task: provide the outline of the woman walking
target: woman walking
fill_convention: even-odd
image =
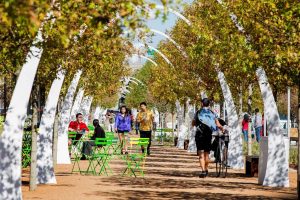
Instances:
[[[115,123],[115,131],[118,135],[119,141],[121,142],[122,148],[121,154],[126,153],[127,155],[127,148],[125,140],[125,133],[129,133],[131,130],[131,117],[128,112],[128,110],[125,105],[120,108],[120,114],[119,112],[116,116]]]

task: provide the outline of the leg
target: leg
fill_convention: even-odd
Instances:
[[[208,171],[209,159],[209,152],[205,152],[204,154],[205,162],[205,171],[207,172]]]
[[[123,153],[123,141],[122,134],[121,133],[117,133],[119,141],[120,141],[121,147],[121,153]]]
[[[140,131],[140,138],[146,138],[146,135],[144,131]],[[142,153],[144,153],[144,146],[141,146]]]
[[[248,141],[248,131],[247,130],[243,130],[244,140],[247,144]]]
[[[152,137],[151,136],[152,132],[150,130],[148,133],[149,143],[147,149],[147,154],[150,155],[150,152],[151,140]]]
[[[261,127],[257,127],[255,130],[256,134],[256,139],[259,144],[260,138]]]
[[[199,157],[199,161],[200,167],[203,173],[205,170],[205,155],[204,150],[200,150],[199,152],[198,150]]]
[[[123,147],[123,151],[124,149],[126,153],[127,151],[127,147],[126,140],[125,136],[126,138],[125,133],[122,133],[122,139]]]

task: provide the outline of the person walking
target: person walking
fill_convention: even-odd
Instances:
[[[131,130],[131,117],[129,113],[128,112],[128,108],[127,110],[126,106],[121,106],[120,111],[121,112],[117,114],[115,120],[115,131],[118,135],[119,140],[121,143],[122,148],[121,153],[122,155],[123,153],[127,154],[127,147],[125,139],[125,133],[129,133]]]
[[[244,118],[242,122],[242,131],[244,138],[244,140],[247,144],[248,140],[248,134],[249,122],[250,118],[248,114],[246,113],[244,116]]]
[[[147,154],[150,155],[151,137],[153,126],[154,119],[154,115],[151,111],[147,109],[147,105],[146,102],[142,102],[141,104],[140,102],[140,111],[137,116],[137,121],[139,124],[140,138],[149,138],[149,143],[147,147]],[[144,146],[142,146],[142,151],[144,154]]]
[[[202,171],[199,176],[200,178],[204,178],[208,176],[209,152],[210,154],[211,149],[211,145],[212,135],[213,131],[217,131],[219,129],[218,128],[223,131],[223,128],[219,122],[217,117],[215,113],[210,109],[210,101],[207,97],[202,100],[202,108],[196,112],[192,125],[197,127],[195,138],[197,148],[197,152],[199,156],[199,159],[200,167]]]
[[[262,117],[261,113],[260,113],[258,108],[256,108],[255,111],[254,127],[255,129],[256,141],[259,143],[260,142],[262,126],[263,125],[262,123],[263,119],[262,121]]]

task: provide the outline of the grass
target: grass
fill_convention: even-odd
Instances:
[[[289,160],[289,164],[298,166],[298,151],[297,146],[295,147],[291,146],[290,149]],[[259,156],[260,151],[260,147],[259,144],[255,141],[253,141],[252,146],[252,155],[257,156]],[[247,155],[247,143],[243,142],[243,154],[246,155]]]
[[[252,155],[257,156],[259,156],[260,148],[259,143],[257,143],[257,142],[253,140],[252,143]],[[245,142],[243,142],[243,154],[246,155],[247,155],[248,149],[247,143]]]
[[[290,148],[289,163],[293,165],[298,165],[298,152],[297,145],[296,147],[292,147]]]

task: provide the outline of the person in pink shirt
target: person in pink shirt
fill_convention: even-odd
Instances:
[[[249,121],[249,116],[250,115],[246,114],[245,113],[244,118],[242,122],[242,130],[244,138],[244,141],[247,142],[248,142],[248,135]]]

